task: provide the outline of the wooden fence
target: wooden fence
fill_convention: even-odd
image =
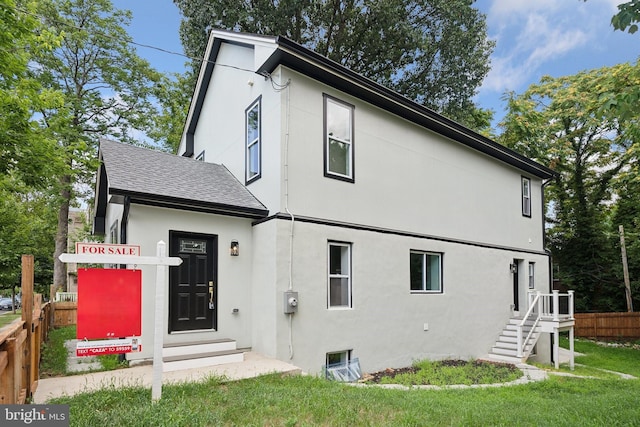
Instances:
[[[60,302],[56,301],[51,303],[53,310],[53,327],[55,328],[68,326],[77,324],[77,302]]]
[[[618,313],[578,313],[574,314],[575,322],[575,336],[580,337],[610,340],[631,340],[640,339],[640,313],[636,312],[620,312]]]
[[[22,259],[22,318],[15,321],[0,331],[0,404],[24,404],[37,388],[39,375],[39,368],[41,344],[45,341],[52,324],[52,311],[50,303],[43,304],[41,295],[33,293],[33,256],[25,255]]]

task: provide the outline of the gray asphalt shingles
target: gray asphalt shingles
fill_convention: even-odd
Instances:
[[[128,193],[166,198],[241,208],[266,211],[266,207],[240,182],[236,179],[226,167],[222,165],[204,162],[167,153],[102,139],[100,143],[101,156],[107,172],[108,182],[111,190],[118,193]]]

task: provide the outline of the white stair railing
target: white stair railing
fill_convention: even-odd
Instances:
[[[542,311],[542,302],[541,293],[537,292],[534,298],[530,302],[529,307],[521,322],[517,326],[517,357],[520,358],[524,357],[524,351],[538,325],[540,318],[540,314]],[[536,306],[538,308],[534,322],[526,338],[523,341],[523,327],[532,315]]]
[[[558,290],[553,290],[551,294],[543,294],[539,292],[529,294],[529,308],[523,318],[517,326],[517,357],[521,358],[524,357],[526,347],[530,344],[531,339],[542,319],[558,322],[574,319],[574,291],[570,290],[565,294],[560,294]],[[523,337],[523,328],[527,321],[533,320],[533,324],[525,339]],[[567,305],[566,312],[561,312],[560,305],[560,298],[567,298]]]

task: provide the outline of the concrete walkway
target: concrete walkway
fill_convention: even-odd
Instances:
[[[33,403],[39,404],[45,403],[52,398],[97,390],[103,388],[134,386],[152,387],[153,370],[151,365],[144,365],[110,371],[97,372],[80,375],[40,379],[36,391],[33,396]],[[272,373],[291,374],[300,374],[301,370],[296,366],[274,359],[270,359],[253,352],[246,352],[243,362],[163,373],[163,384],[202,381],[212,376],[225,377],[230,380],[246,379]]]

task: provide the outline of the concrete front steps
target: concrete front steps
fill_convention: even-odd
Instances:
[[[163,348],[163,372],[168,372],[196,368],[200,368],[244,361],[244,350],[237,349],[236,340],[226,339],[221,339],[217,340],[212,340],[171,344],[165,344]]]
[[[523,357],[517,357],[517,326],[522,322],[522,318],[515,317],[510,319],[499,337],[489,353],[488,358],[493,360],[502,361],[509,363],[518,364],[526,361],[531,353],[540,335],[540,326],[536,327],[529,341],[523,352]],[[522,338],[524,341],[533,327],[534,321],[528,320],[523,326]]]

